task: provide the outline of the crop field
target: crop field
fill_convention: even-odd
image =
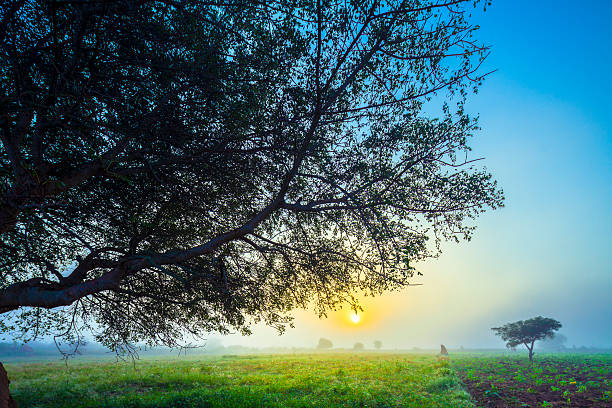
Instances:
[[[524,357],[493,356],[473,357],[461,357],[454,359],[454,366],[479,407],[612,407],[612,355],[555,355],[557,356],[546,355],[541,357],[537,356],[533,365]]]
[[[175,358],[147,358],[131,363],[108,361],[71,361],[66,365],[61,362],[17,363],[5,364],[11,379],[11,390],[19,407],[66,408],[103,407],[107,408],[174,407],[435,407],[611,407],[612,356],[606,355],[540,357],[532,366],[524,356],[451,353],[451,359],[440,358],[432,354],[382,353],[322,353],[316,354],[198,356]]]

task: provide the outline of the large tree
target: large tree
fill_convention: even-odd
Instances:
[[[477,29],[468,18],[475,1],[403,0],[351,2],[286,0],[270,1],[64,1],[23,0],[2,2],[0,13],[0,314],[0,329],[29,339],[50,334],[78,335],[84,327],[93,331],[98,340],[116,350],[140,339],[172,345],[186,333],[246,331],[254,320],[281,328],[290,321],[288,311],[312,303],[319,314],[346,301],[354,305],[357,293],[377,294],[407,285],[414,272],[413,262],[437,254],[440,240],[469,238],[473,227],[469,219],[502,204],[503,196],[492,177],[468,156],[468,141],[478,123],[463,110],[466,96],[477,89],[484,73],[478,68],[489,51],[472,36]]]
[[[555,332],[561,328],[562,324],[556,320],[551,318],[546,318],[538,316],[533,318],[522,321],[513,322],[500,327],[492,328],[496,335],[500,336],[506,343],[507,347],[513,349],[520,345],[524,345],[529,353],[529,359],[532,363],[534,352],[534,345],[537,340],[551,339],[555,336]]]

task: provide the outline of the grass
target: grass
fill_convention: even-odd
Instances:
[[[7,364],[13,396],[21,408],[30,407],[51,408],[120,407],[124,408],[165,407],[417,407],[474,407],[468,394],[462,388],[459,379],[448,360],[422,354],[350,353],[322,354],[304,355],[237,356],[148,359],[138,361],[135,368],[130,363],[98,362],[70,362],[67,366],[58,362],[19,364]]]
[[[5,364],[11,380],[11,390],[20,408],[74,408],[97,407],[115,408],[174,407],[180,408],[195,407],[435,407],[469,408],[482,407],[612,407],[612,355],[537,355],[535,363],[530,365],[525,355],[451,353],[451,359],[443,359],[431,354],[385,353],[362,352],[358,353],[337,353],[223,356],[145,358],[135,364],[103,360],[59,362],[19,363]]]

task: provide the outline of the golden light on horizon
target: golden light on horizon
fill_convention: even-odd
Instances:
[[[359,305],[357,312],[350,304],[343,304],[344,307],[331,311],[324,317],[319,317],[314,309],[296,311],[304,325],[308,325],[309,329],[318,332],[337,338],[344,336],[353,336],[357,333],[367,333],[370,331],[377,331],[397,315],[397,310],[405,310],[409,308],[406,305],[406,294],[397,292],[399,293],[390,293],[385,296],[373,297],[364,295],[358,297]]]

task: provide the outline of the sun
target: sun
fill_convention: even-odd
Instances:
[[[360,319],[360,316],[356,313],[355,313],[350,316],[351,321],[355,324],[359,323]]]

